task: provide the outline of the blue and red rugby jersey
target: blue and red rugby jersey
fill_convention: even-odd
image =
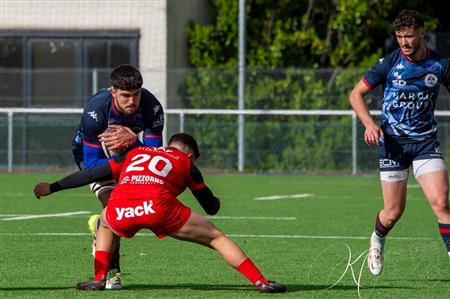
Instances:
[[[437,137],[437,124],[434,118],[436,102],[441,83],[450,91],[450,60],[437,52],[427,49],[427,57],[419,62],[412,62],[404,55],[401,49],[397,49],[387,56],[379,60],[372,69],[367,72],[361,80],[371,89],[383,83],[383,93],[381,128],[386,136],[402,142],[415,142]]]
[[[130,128],[136,133],[143,132],[143,143],[138,139],[134,146],[144,145],[157,147],[162,146],[162,133],[164,125],[164,112],[162,106],[155,96],[146,89],[141,87],[141,100],[137,112],[132,115],[126,115],[121,113],[115,106],[110,89],[102,89],[91,97],[85,106],[77,133],[72,143],[74,150],[74,154],[82,151],[83,158],[81,162],[77,161],[81,168],[90,168],[107,162],[108,160],[103,151],[98,135],[104,132],[109,124],[122,125]],[[76,158],[74,160],[81,160]]]

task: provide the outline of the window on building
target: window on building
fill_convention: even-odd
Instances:
[[[2,38],[0,41],[0,96],[0,106],[20,106],[22,102],[23,82],[22,74],[23,62],[23,42],[21,38]]]
[[[112,68],[120,64],[127,63],[138,66],[138,47],[139,31],[75,31],[10,31],[0,32],[0,92],[0,101],[2,106],[31,107],[82,107],[91,94],[101,88],[109,86],[109,74]]]

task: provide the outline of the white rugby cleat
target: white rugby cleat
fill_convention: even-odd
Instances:
[[[119,273],[117,269],[111,269],[107,275],[107,279],[105,289],[110,290],[118,290],[122,288],[122,283],[120,271]]]
[[[384,245],[385,239],[379,237],[373,232],[370,239],[370,244],[368,252],[368,256],[367,260],[369,269],[372,274],[376,276],[380,275],[382,271],[384,262],[383,252],[384,250]]]

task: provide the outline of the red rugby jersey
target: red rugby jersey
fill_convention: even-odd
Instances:
[[[176,197],[188,187],[193,191],[204,188],[205,184],[201,174],[185,153],[174,148],[168,147],[137,147],[129,152],[121,162],[115,161],[114,159],[108,160],[114,177],[118,183],[111,195],[111,200],[124,198],[131,199],[143,199],[152,196],[162,196],[170,194]]]

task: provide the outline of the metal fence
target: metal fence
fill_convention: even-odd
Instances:
[[[202,152],[201,166],[212,171],[229,172],[242,171],[247,172],[284,173],[335,173],[356,174],[376,171],[376,147],[366,147],[362,139],[363,129],[352,110],[244,110],[194,109],[167,109],[166,136],[182,131],[194,134],[199,141]],[[74,168],[70,145],[79,121],[82,109],[58,108],[0,108],[0,171],[56,171]],[[443,154],[450,158],[450,111],[437,111],[435,115],[440,125],[439,137]],[[245,138],[240,146],[237,133],[239,126],[243,126]],[[244,116],[245,123],[238,122],[238,115]],[[375,117],[380,115],[380,111],[371,111]]]

